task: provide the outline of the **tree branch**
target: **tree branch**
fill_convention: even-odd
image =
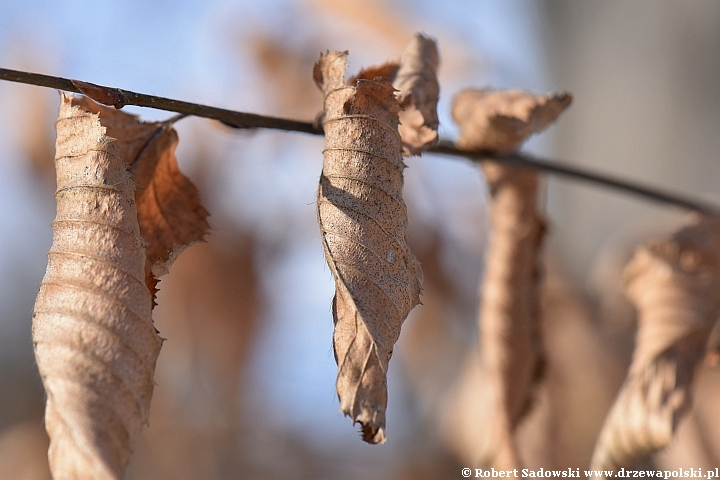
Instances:
[[[119,108],[130,105],[152,108],[218,120],[231,127],[243,129],[266,128],[301,132],[322,135],[322,129],[316,127],[310,122],[298,121],[234,111],[139,93],[65,78],[0,68],[0,79],[15,82],[47,87],[83,94],[95,101],[102,104]]]
[[[490,152],[475,152],[458,150],[449,142],[443,142],[428,151],[439,154],[467,157],[474,161],[495,161],[517,165],[518,167],[529,168],[602,185],[652,200],[677,206],[709,215],[720,215],[720,207],[709,203],[664,191],[654,187],[643,185],[606,174],[588,171],[556,160],[541,159],[522,152],[516,152],[503,156]]]
[[[217,120],[230,127],[240,129],[249,129],[262,128],[322,135],[322,128],[313,122],[301,121],[229,110],[156,96],[59,77],[0,68],[0,80],[22,83],[46,87],[83,94],[96,101],[105,105],[114,106],[119,109],[127,105],[146,107]],[[592,172],[559,162],[535,158],[520,152],[502,156],[492,152],[476,152],[459,150],[450,142],[445,141],[428,151],[444,155],[465,157],[473,161],[494,161],[513,164],[523,168],[530,168],[602,185],[656,201],[673,205],[710,215],[720,214],[720,207],[698,200],[667,192],[604,174]]]

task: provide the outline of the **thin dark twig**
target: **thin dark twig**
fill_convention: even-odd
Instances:
[[[47,87],[83,94],[100,103],[118,108],[130,105],[152,108],[218,120],[229,126],[242,129],[265,128],[293,131],[322,135],[324,133],[310,122],[299,121],[234,111],[129,91],[117,88],[107,87],[65,78],[0,68],[0,79],[15,82]]]
[[[322,128],[313,122],[294,120],[229,110],[129,91],[117,88],[103,86],[81,81],[46,75],[0,68],[0,80],[22,83],[46,87],[83,94],[100,103],[118,108],[130,105],[152,108],[217,120],[230,127],[240,129],[249,129],[262,128],[322,135]],[[661,202],[708,214],[720,214],[720,207],[697,200],[666,192],[656,188],[642,185],[604,174],[592,172],[559,162],[538,159],[519,152],[508,155],[501,155],[491,152],[476,152],[459,150],[451,142],[444,142],[428,151],[435,153],[463,157],[476,161],[494,161],[513,164],[519,167],[530,168],[595,183]],[[173,122],[183,117],[173,117]]]
[[[643,185],[605,174],[585,170],[554,160],[540,159],[525,153],[517,152],[502,156],[492,152],[476,152],[459,150],[449,143],[444,142],[429,150],[433,153],[456,156],[463,156],[475,161],[493,161],[516,165],[519,167],[530,168],[590,182],[613,188],[660,202],[675,205],[709,215],[715,215],[720,214],[720,207],[694,199],[667,192],[654,187]]]

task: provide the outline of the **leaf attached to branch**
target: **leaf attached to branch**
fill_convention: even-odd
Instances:
[[[439,64],[439,57],[436,43],[418,32],[412,39],[403,53],[399,70],[392,84],[399,92],[398,99],[403,109],[399,114],[400,122],[399,131],[403,141],[404,155],[419,155],[423,151],[437,144],[438,138],[437,130],[439,125],[437,110],[437,106],[439,95],[439,85],[437,77],[437,72]]]
[[[591,469],[608,470],[632,466],[633,462],[668,445],[671,441],[680,417],[688,410],[695,369],[703,361],[711,332],[720,314],[720,218],[703,217],[677,232],[668,240],[657,243],[650,243],[638,249],[625,272],[627,294],[638,310],[639,322],[633,359],[626,379],[605,422],[595,449],[591,465]]]
[[[385,442],[385,413],[387,402],[387,370],[393,347],[398,338],[402,324],[412,308],[420,302],[420,267],[407,244],[407,212],[402,197],[404,163],[401,154],[401,140],[397,131],[399,107],[391,84],[385,79],[368,80],[360,79],[347,86],[344,81],[347,60],[347,52],[327,52],[314,66],[313,78],[325,95],[324,127],[326,136],[323,170],[318,191],[318,215],[326,259],[337,284],[332,308],[335,325],[333,344],[338,367],[337,390],[342,411],[361,424],[363,440],[372,443]]]
[[[99,115],[101,123],[107,130],[107,135],[115,139],[114,144],[120,151],[122,157],[129,166],[134,180],[140,187],[136,194],[136,199],[141,236],[146,242],[147,261],[145,267],[145,277],[148,287],[154,295],[159,277],[167,273],[172,262],[188,246],[203,239],[209,228],[207,221],[208,213],[200,203],[198,190],[179,170],[175,153],[178,142],[178,135],[169,122],[142,122],[136,117],[113,108],[101,106],[85,97],[74,98],[72,103]]]
[[[189,224],[204,233],[206,212],[198,205],[185,210],[186,204],[173,198],[184,195],[191,205],[197,198],[197,191],[181,182],[174,186],[178,176],[164,173],[178,171],[173,154],[177,136],[166,124],[143,124],[132,116],[99,106],[86,99],[74,99],[63,95],[57,124],[56,160],[57,182],[57,216],[53,224],[54,240],[48,256],[48,267],[37,297],[33,317],[33,338],[37,363],[47,393],[46,428],[51,439],[49,458],[53,477],[59,479],[118,479],[122,476],[141,428],[148,420],[155,365],[162,342],[152,323],[153,294],[150,289],[156,282],[151,267],[172,258],[188,237],[184,235]],[[136,178],[147,187],[140,190]],[[144,174],[137,172],[151,172],[146,183]],[[171,232],[166,235],[151,235],[155,232]],[[159,209],[163,215],[152,214]]]
[[[454,119],[460,125],[473,125],[469,128],[463,128],[457,143],[458,148],[472,150],[484,150],[502,153],[506,153],[516,150],[531,134],[540,132],[549,126],[572,103],[572,95],[565,93],[559,94],[537,95],[518,90],[494,90],[487,88],[483,89],[467,89],[460,92],[454,97],[452,109]]]
[[[161,342],[152,324],[152,297],[145,283],[145,243],[140,235],[135,200],[136,186],[120,153],[96,115],[73,105],[71,99],[63,95],[57,126],[56,162],[57,178],[57,215],[53,224],[54,240],[48,256],[48,267],[37,297],[33,317],[33,338],[37,363],[47,393],[46,427],[51,439],[49,458],[54,479],[120,479],[129,460],[133,443],[143,423],[147,423],[153,387],[153,373]]]
[[[437,131],[439,124],[437,112],[437,105],[439,97],[439,86],[437,75],[439,56],[435,41],[416,32],[404,51],[400,62],[388,62],[382,65],[362,69],[356,76],[351,78],[348,83],[352,85],[357,79],[373,80],[380,76],[388,79],[396,90],[396,97],[402,109],[399,113],[400,124],[398,128],[402,141],[403,155],[407,156],[420,154],[437,143],[438,139]]]
[[[492,162],[483,162],[482,168],[492,193],[492,231],[486,256],[485,273],[481,289],[480,326],[481,359],[493,391],[493,436],[498,441],[486,445],[487,451],[479,453],[486,464],[502,469],[518,468],[519,460],[513,434],[519,422],[530,409],[535,389],[542,376],[544,361],[541,336],[539,306],[540,250],[546,222],[538,212],[537,197],[539,179],[536,172]],[[545,128],[550,117],[545,113],[537,113],[537,102],[544,104],[549,97],[526,95],[522,97],[515,91],[491,93],[486,90],[464,90],[453,99],[453,115],[460,128],[460,147],[468,149],[482,149],[502,152],[513,150],[535,129]],[[542,116],[543,122],[534,118]]]

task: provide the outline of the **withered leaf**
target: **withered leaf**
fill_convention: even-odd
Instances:
[[[494,90],[486,88],[484,89],[467,89],[460,92],[453,99],[452,111],[453,117],[459,125],[464,126],[456,144],[461,149],[490,151],[502,153],[506,153],[516,150],[531,135],[547,128],[572,102],[572,95],[565,93],[559,94],[537,95],[518,90]]]
[[[399,70],[392,85],[399,91],[398,99],[403,109],[399,114],[400,122],[399,131],[403,141],[404,155],[418,155],[424,150],[436,144],[438,140],[437,130],[439,123],[437,113],[437,106],[439,95],[439,85],[437,77],[437,71],[439,64],[439,57],[436,44],[432,39],[417,33],[413,37],[403,53]]]
[[[437,112],[437,105],[439,97],[439,85],[437,77],[437,71],[439,64],[439,57],[436,44],[433,40],[416,32],[404,51],[400,62],[388,62],[382,65],[362,69],[356,76],[350,78],[347,84],[352,85],[359,79],[373,80],[379,77],[388,79],[396,90],[396,97],[402,109],[399,113],[400,124],[398,128],[402,141],[403,155],[407,156],[420,154],[437,143],[438,139],[437,129],[439,124]]]
[[[492,193],[491,213],[492,225],[481,292],[479,323],[482,363],[487,373],[494,399],[492,431],[497,432],[497,441],[483,445],[490,451],[479,452],[480,458],[485,458],[495,469],[518,468],[519,462],[513,435],[519,422],[530,409],[536,388],[542,376],[544,365],[544,355],[541,339],[539,306],[540,250],[546,222],[538,212],[537,197],[539,181],[537,172],[485,161],[482,168]],[[487,137],[496,134],[486,128],[493,121],[486,108],[473,91],[465,91],[458,95],[453,101],[453,115],[459,125],[464,148],[508,148],[509,144],[496,142],[497,137]]]
[[[400,68],[400,63],[391,61],[378,66],[367,67],[362,69],[354,76],[347,80],[347,85],[355,85],[359,79],[368,80],[372,81],[379,77],[383,77],[391,82],[395,79]]]
[[[420,267],[407,244],[407,212],[402,197],[404,163],[401,154],[401,140],[397,131],[399,107],[391,84],[385,79],[370,80],[358,79],[355,84],[345,85],[344,78],[347,62],[347,52],[328,52],[316,62],[312,76],[325,95],[325,135],[324,163],[317,198],[318,215],[326,259],[335,279],[336,289],[332,307],[335,326],[333,344],[338,367],[337,388],[341,410],[362,426],[362,439],[373,444],[385,442],[385,414],[387,402],[387,370],[393,347],[398,338],[401,326],[410,311],[420,300]]]
[[[135,193],[141,237],[147,242],[146,251],[145,279],[149,289],[155,295],[158,278],[167,272],[173,260],[188,246],[203,239],[209,228],[207,221],[208,213],[200,203],[198,189],[179,170],[175,153],[178,142],[177,132],[167,122],[142,122],[137,117],[112,108],[101,106],[85,97],[78,97],[72,100],[74,104],[99,115],[101,124],[107,129],[107,135],[115,139],[114,145],[119,149],[122,157],[129,166],[134,180],[141,188]]]
[[[495,392],[494,427],[500,437],[495,445],[488,444],[488,448],[496,448],[496,452],[487,452],[481,457],[492,458],[495,468],[517,468],[518,462],[512,435],[519,422],[530,409],[536,387],[542,376],[544,361],[544,354],[541,341],[539,303],[540,265],[540,249],[546,223],[537,210],[538,176],[536,172],[488,163],[482,165],[486,178],[491,179],[492,201],[491,209],[492,229],[487,252],[484,279],[481,287],[480,322],[481,358]]]
[[[626,379],[606,419],[593,455],[590,468],[608,470],[631,466],[635,461],[666,446],[671,442],[677,423],[690,405],[690,396],[695,368],[703,361],[711,331],[720,314],[720,218],[700,217],[665,241],[647,244],[638,249],[625,272],[627,294],[638,310],[639,322],[633,359]]]
[[[121,479],[142,424],[147,423],[153,387],[153,374],[161,343],[151,319],[152,297],[145,283],[144,267],[146,259],[145,244],[140,235],[135,200],[136,186],[120,153],[96,115],[74,105],[71,99],[63,95],[57,125],[56,160],[57,182],[57,215],[53,224],[54,238],[48,257],[48,267],[37,297],[33,315],[33,339],[37,364],[47,393],[46,428],[50,437],[49,460],[54,479]]]

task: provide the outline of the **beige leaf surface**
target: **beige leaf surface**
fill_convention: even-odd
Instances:
[[[399,70],[392,85],[399,91],[398,99],[403,109],[399,114],[400,122],[399,131],[403,141],[404,155],[418,155],[424,150],[436,144],[438,140],[438,124],[437,106],[439,95],[439,85],[437,77],[437,72],[439,64],[439,57],[436,43],[431,39],[416,32],[403,53]]]
[[[639,248],[625,272],[627,294],[638,310],[639,322],[633,359],[626,379],[606,419],[593,455],[591,469],[608,470],[631,466],[633,462],[668,445],[672,439],[678,422],[689,406],[691,389],[696,367],[703,361],[711,331],[720,314],[720,219],[706,217],[695,219],[691,225],[680,230],[665,241],[647,244]]]
[[[386,77],[396,90],[396,97],[402,109],[399,113],[400,124],[398,128],[402,141],[403,155],[407,156],[420,154],[437,143],[438,139],[437,131],[439,123],[437,113],[437,106],[439,95],[439,85],[436,72],[440,63],[436,43],[431,39],[416,32],[404,51],[400,62],[388,62],[382,65],[363,69],[347,83],[352,85],[357,79],[373,80],[378,77]]]
[[[72,99],[74,105],[78,105],[88,111],[99,114],[101,123],[107,130],[107,135],[115,139],[114,145],[119,149],[122,157],[129,166],[134,180],[140,187],[136,193],[136,199],[141,236],[147,242],[146,251],[145,279],[149,289],[155,295],[158,278],[166,273],[174,260],[184,248],[203,239],[209,228],[207,221],[208,213],[200,203],[198,190],[179,170],[175,153],[178,142],[177,134],[170,124],[162,122],[142,122],[137,117],[113,108],[100,105],[83,96]]]
[[[144,265],[146,260],[145,243],[140,235],[135,200],[136,186],[120,153],[95,114],[73,105],[70,98],[63,95],[57,126],[56,159],[57,181],[57,215],[53,224],[54,238],[48,257],[48,267],[37,297],[33,315],[33,338],[37,363],[47,393],[46,428],[50,437],[49,460],[54,479],[121,479],[142,424],[147,422],[153,387],[153,373],[161,342],[151,320],[152,296],[145,283]]]
[[[519,422],[530,409],[535,389],[543,374],[544,356],[541,339],[539,306],[540,250],[546,222],[538,211],[537,199],[539,180],[537,173],[492,162],[484,162],[481,167],[490,186],[492,197],[491,211],[492,231],[486,256],[485,274],[481,288],[480,325],[481,360],[493,392],[492,436],[498,441],[485,445],[487,451],[479,453],[488,465],[502,469],[519,467],[519,460],[513,434]],[[520,141],[536,130],[544,128],[550,116],[544,113],[532,113],[538,97],[520,96],[513,92],[508,95],[480,90],[465,90],[454,97],[452,113],[460,128],[460,148],[510,151],[518,147]],[[498,119],[509,124],[501,129],[496,128]],[[516,119],[508,117],[514,112],[521,118]],[[536,116],[542,116],[544,120],[532,120]]]
[[[326,259],[335,279],[336,290],[332,308],[335,325],[333,341],[338,370],[336,385],[342,411],[361,424],[362,439],[370,443],[385,442],[385,414],[387,403],[387,370],[393,347],[399,336],[401,326],[411,309],[420,302],[420,267],[407,244],[407,212],[402,197],[404,163],[401,154],[401,140],[397,131],[399,107],[391,84],[383,79],[372,81],[361,79],[350,85],[345,85],[344,76],[347,65],[347,52],[328,52],[315,63],[313,77],[325,95],[325,135],[324,163],[317,198],[318,215]]]
[[[541,340],[539,302],[540,266],[540,250],[546,223],[537,211],[538,175],[532,171],[487,163],[482,166],[493,192],[491,209],[492,231],[486,256],[485,274],[481,288],[480,321],[481,358],[495,393],[493,428],[499,441],[486,447],[493,450],[481,455],[497,468],[516,468],[519,464],[512,433],[530,408],[535,388],[543,375],[544,357]]]
[[[547,128],[572,102],[572,97],[569,93],[541,95],[537,95],[518,90],[494,90],[486,88],[484,89],[467,89],[460,92],[453,99],[452,111],[453,117],[459,125],[465,125],[456,144],[460,149],[483,150],[506,153],[516,150],[531,135]]]

